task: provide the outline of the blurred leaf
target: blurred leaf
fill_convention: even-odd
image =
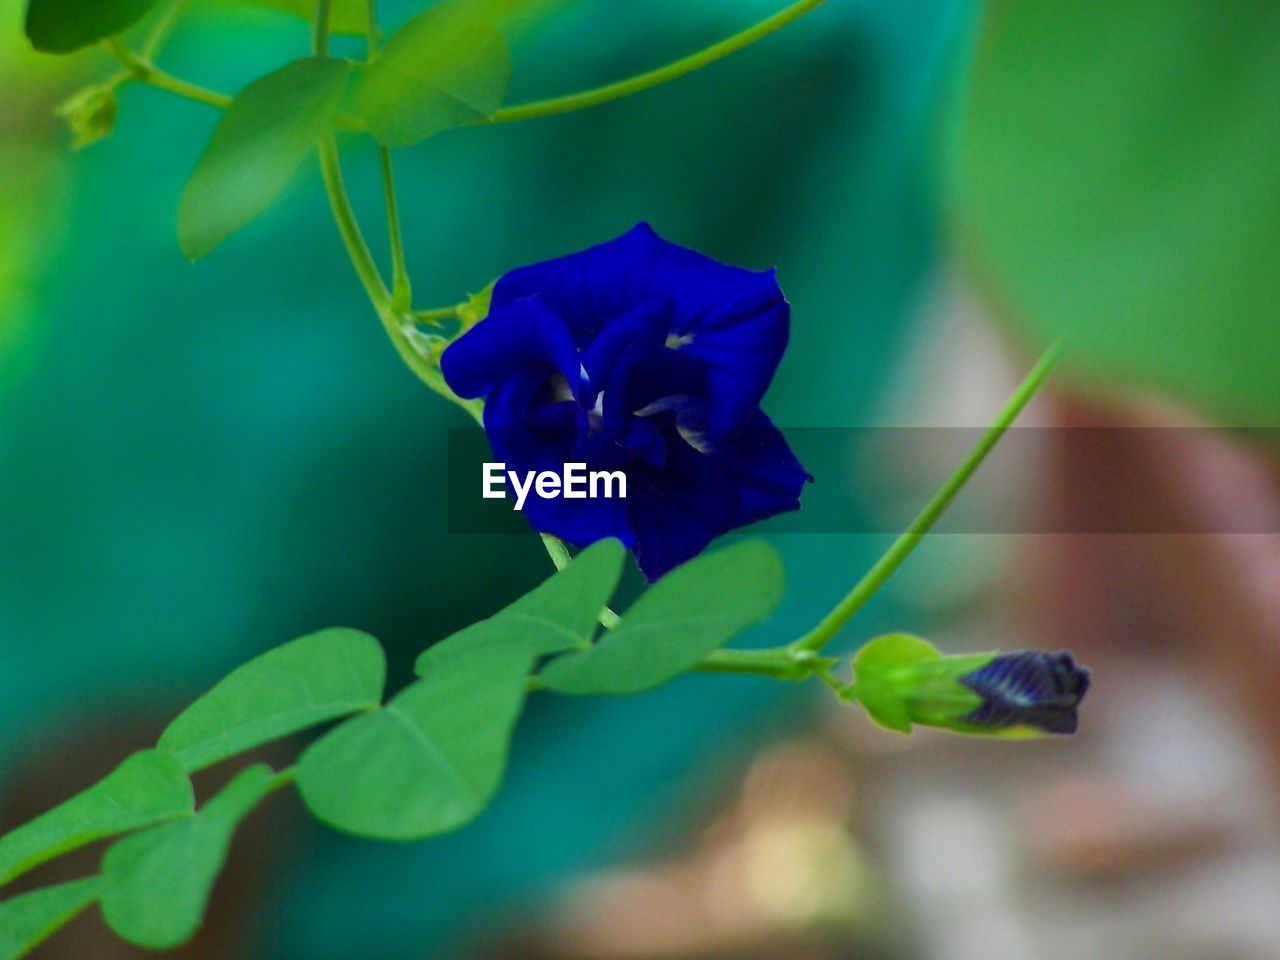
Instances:
[[[767,617],[783,596],[783,572],[775,550],[763,541],[748,541],[695,559],[675,569],[646,591],[623,616],[621,624],[606,633],[593,649],[564,655],[548,664],[538,676],[544,687],[558,692],[576,694],[617,694],[638,692],[661,684],[686,670],[749,625]]]
[[[424,679],[409,686],[383,709],[344,723],[309,747],[298,764],[298,787],[305,802],[316,817],[336,828],[362,836],[392,840],[418,839],[460,827],[478,815],[489,803],[501,780],[512,732],[522,707],[533,654],[517,645],[499,643],[487,648],[459,650],[433,659]]]
[[[993,294],[1020,327],[1041,341],[1067,337],[1067,370],[1094,383],[1153,386],[1235,426],[1280,423],[1280,262],[1275,241],[1280,232],[1280,192],[1274,186],[1280,151],[1280,5],[1269,3],[1204,3],[1199,0],[1082,0],[1070,4],[1047,0],[1005,0],[987,12],[954,159],[954,200],[972,261]]]
[[[366,633],[336,627],[305,636],[266,653],[239,667],[179,715],[163,733],[157,745],[172,752],[189,773],[283,736],[352,713],[376,708],[380,704],[385,677],[385,657],[379,643]]]
[[[98,895],[99,877],[89,877],[33,891],[0,903],[0,960],[15,960],[28,954],[47,938],[90,904]]]
[[[221,870],[236,827],[267,793],[274,777],[270,767],[257,764],[242,771],[194,816],[153,828],[119,841],[109,848],[103,860],[101,897],[103,914],[110,928],[128,941],[152,949],[168,949],[189,940],[200,925],[214,881]]]
[[[138,21],[155,4],[156,0],[30,0],[27,10],[25,30],[36,50],[53,53],[67,53],[123,31]]]
[[[462,651],[500,644],[510,644],[537,656],[589,645],[598,625],[598,616],[611,597],[621,573],[624,550],[618,541],[610,539],[598,542],[580,553],[573,563],[492,617],[463,629],[430,648],[419,657],[415,667],[419,675],[426,675],[440,659]]]
[[[345,90],[350,64],[339,59],[313,57],[295,61],[249,85],[238,95],[223,116],[181,197],[178,231],[182,251],[193,260],[206,254],[225,238],[260,214],[281,192],[311,150],[317,138],[325,132]]]
[[[102,780],[76,796],[0,838],[0,884],[6,883],[43,862],[102,838],[147,826],[187,814],[193,809],[194,799],[190,782],[175,758],[164,750],[147,750],[133,754]]]
[[[393,36],[374,63],[370,65],[358,91],[359,111],[372,134],[389,147],[404,147],[440,132],[485,118],[500,107],[510,79],[511,66],[508,46],[480,4],[456,2],[428,9],[414,18]]]
[[[339,34],[364,36],[367,32],[369,0],[334,0],[331,13],[331,32]],[[316,0],[239,0],[239,2],[268,7],[292,14],[309,22],[314,19],[316,10]]]

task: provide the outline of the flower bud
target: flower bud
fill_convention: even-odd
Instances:
[[[848,696],[861,702],[878,724],[902,732],[909,732],[913,724],[941,727],[968,734],[1020,737],[1074,733],[1077,725],[1077,708],[1089,686],[1089,673],[1066,652],[1024,651],[945,656],[923,639],[905,634],[893,634],[874,638],[854,658],[855,681]]]
[[[80,149],[108,136],[112,131],[117,114],[117,81],[109,81],[82,89],[57,107],[56,112],[65,119],[74,136],[73,149]]]

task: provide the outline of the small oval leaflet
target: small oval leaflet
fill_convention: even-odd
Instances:
[[[158,746],[170,750],[189,773],[252,748],[326,721],[379,706],[385,679],[385,659],[381,646],[369,635],[353,629],[331,628],[297,639],[272,650],[239,667],[179,715],[162,734]]]
[[[268,792],[274,778],[271,769],[261,764],[245,769],[193,816],[141,832],[112,845],[103,859],[101,897],[103,914],[109,926],[122,937],[138,945],[155,949],[173,948],[189,939],[200,925],[215,880],[222,868],[235,828]]]
[[[397,32],[366,72],[358,90],[358,108],[372,135],[389,147],[405,147],[447,129],[482,120],[500,108],[512,74],[509,47],[479,4],[455,1],[424,10]]]
[[[347,83],[350,65],[347,61],[322,57],[299,59],[253,82],[236,96],[219,123],[184,190],[179,206],[178,229],[179,243],[184,253],[193,260],[201,257],[265,210],[288,183],[311,151],[319,137],[327,132]]]
[[[312,745],[299,760],[297,782],[303,800],[317,818],[338,829],[361,836],[391,840],[420,839],[460,827],[485,809],[502,779],[512,732],[523,707],[526,681],[535,656],[518,645],[500,643],[459,650],[432,658],[423,679],[409,686],[380,710],[345,722]]]
[[[163,750],[145,750],[128,757],[111,773],[90,788],[0,838],[0,885],[48,860],[103,838],[148,826],[188,814],[194,809],[194,799],[191,784],[175,757]]]
[[[749,541],[693,559],[662,578],[623,614],[621,624],[604,635],[594,648],[563,655],[549,664],[537,675],[544,688],[567,694],[630,694],[655,687],[684,672],[746,627],[767,617],[782,598],[783,576],[780,560],[773,548],[763,541]]]
[[[0,903],[0,960],[14,960],[29,953],[88,906],[98,896],[99,880],[96,876],[36,890]]]

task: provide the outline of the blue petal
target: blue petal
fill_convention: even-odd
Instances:
[[[536,530],[554,535],[575,546],[584,547],[599,540],[612,537],[619,540],[629,549],[635,549],[636,540],[626,498],[542,499],[531,490],[523,510],[525,517]]]
[[[650,290],[663,292],[675,304],[669,332],[678,352],[698,360],[706,369],[709,435],[717,441],[741,428],[761,402],[788,344],[791,309],[776,281],[775,271],[753,271],[728,265],[654,237],[660,247],[651,261]]]
[[[527,296],[538,295],[567,322],[576,342],[583,347],[599,333],[606,321],[621,316],[662,291],[649,290],[649,262],[653,255],[655,242],[662,243],[647,224],[639,224],[618,238],[569,255],[512,270],[497,281],[492,292],[491,309],[501,308]]]
[[[736,482],[732,472],[721,460],[701,454],[677,439],[669,443],[665,466],[659,471],[641,463],[629,471],[628,499],[636,538],[635,553],[638,564],[648,581],[654,581],[671,569],[699,554],[717,536],[729,529],[736,498]]]
[[[584,348],[613,322],[654,298],[664,298],[672,304],[670,330],[678,349],[705,368],[708,429],[714,439],[723,439],[742,427],[762,399],[786,347],[789,334],[790,309],[772,271],[753,271],[728,265],[660,238],[647,224],[640,223],[621,237],[578,253],[511,271],[495,284],[492,302],[495,309],[536,293],[566,321],[576,343]]]
[[[1090,676],[1088,670],[1077,665],[1072,656],[1065,652],[1020,651],[996,656],[982,667],[960,678],[960,683],[982,696],[984,703],[961,719],[966,723],[995,729],[1020,726],[1032,726],[1049,733],[1064,734],[1074,733],[1077,725],[1077,707],[1089,687]]]
[[[746,427],[729,442],[717,449],[739,479],[737,502],[731,525],[736,528],[782,513],[800,509],[799,497],[806,483],[814,479],[793,454],[784,437],[763,412],[757,410]]]
[[[621,316],[607,322],[592,342],[582,351],[581,360],[593,394],[605,390],[610,384],[612,371],[625,349],[638,342],[650,344],[655,348],[660,347],[666,338],[671,312],[671,303],[663,297],[647,299]]]
[[[640,418],[632,418],[627,424],[616,442],[618,446],[638,458],[657,467],[662,467],[665,463],[667,452],[667,444],[660,432],[651,422]]]
[[[505,378],[518,372],[541,371],[544,380],[556,371],[562,374],[575,398],[580,392],[580,366],[575,346],[563,319],[538,298],[530,297],[513,302],[499,310],[494,310],[446,349],[441,357],[441,369],[448,386],[461,397],[472,398],[488,394]]]

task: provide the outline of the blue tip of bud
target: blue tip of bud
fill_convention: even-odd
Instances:
[[[1073,734],[1077,727],[1077,708],[1089,687],[1090,673],[1067,652],[1048,653],[1030,650],[997,655],[985,665],[958,678],[960,683],[982,697],[982,704],[960,719],[961,723],[991,729],[1030,727],[1052,734]]]

